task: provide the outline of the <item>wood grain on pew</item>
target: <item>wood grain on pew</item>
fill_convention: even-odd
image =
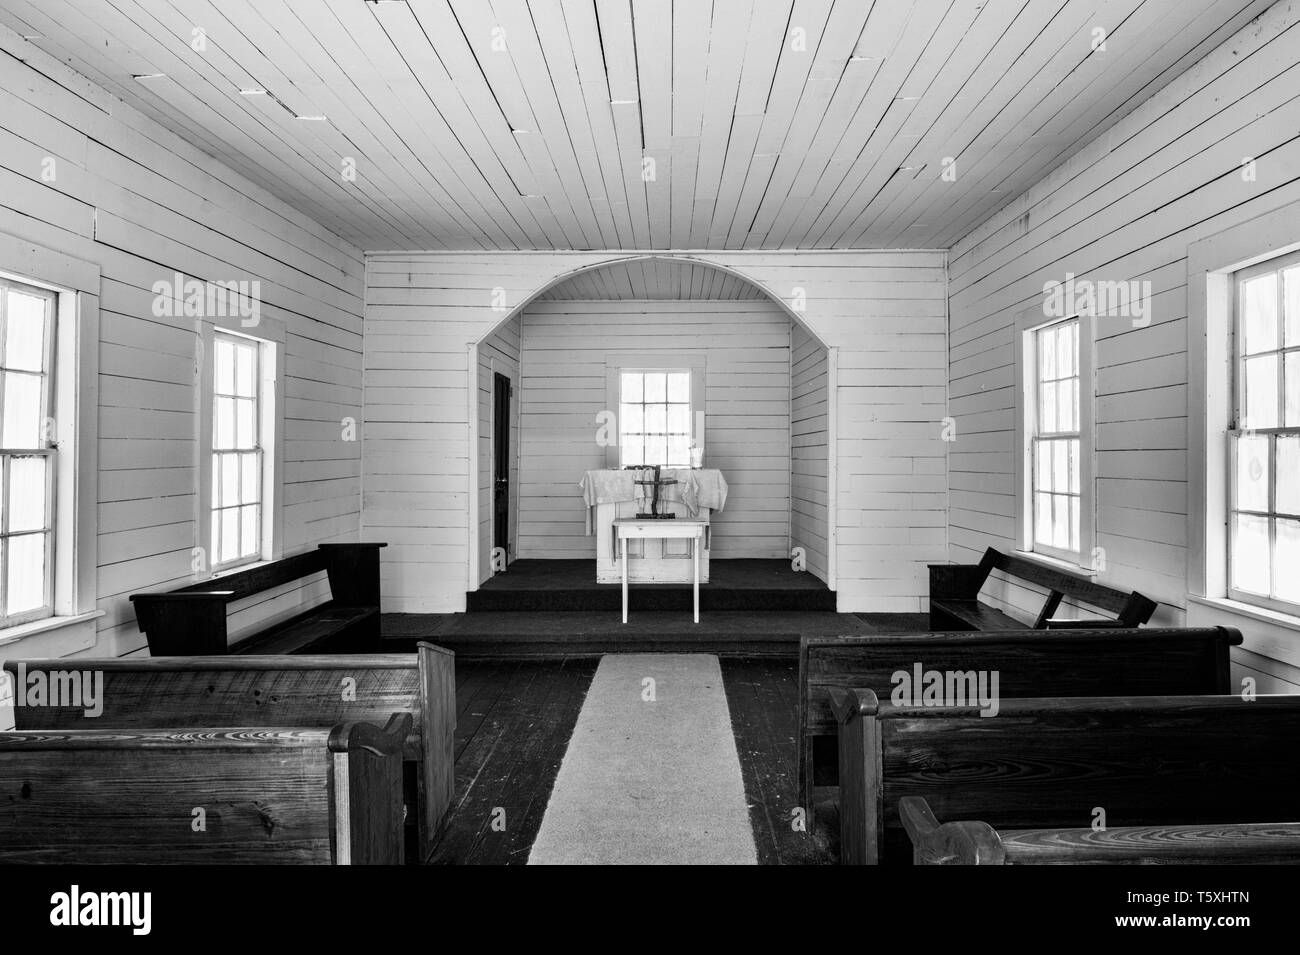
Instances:
[[[1135,696],[1227,693],[1229,689],[1229,648],[1243,642],[1241,632],[1228,628],[1090,630],[908,633],[803,638],[800,647],[800,790],[806,808],[836,797],[836,756],[831,741],[838,727],[830,702],[834,689],[865,688],[888,700],[896,671],[909,672],[918,661],[929,671],[998,671],[1000,695],[1011,697]]]
[[[292,727],[244,728],[53,730],[0,733],[0,863],[293,864],[399,864],[403,861],[401,748],[411,728],[411,715],[395,713],[383,728],[351,721],[327,729]]]
[[[1104,811],[1106,827],[1127,826],[1225,824],[1300,819],[1300,762],[1294,755],[1300,740],[1300,696],[1207,696],[1002,699],[996,717],[983,717],[976,707],[898,707],[881,703],[870,690],[837,690],[832,699],[841,722],[840,741],[842,862],[857,864],[904,860],[912,854],[898,813],[901,798],[920,796],[943,818],[979,821],[1000,829],[1079,828],[1090,826],[1098,809]]]
[[[899,804],[900,819],[912,842],[915,865],[1138,864],[1300,864],[1300,823],[1248,823],[1132,826],[1102,829],[1084,828],[1048,828],[1000,831],[981,821],[939,822],[923,797],[904,797]]]
[[[75,669],[103,673],[102,714],[90,718],[80,706],[16,707],[15,718],[17,729],[116,728],[171,728],[193,726],[250,727],[276,725],[326,728],[346,719],[381,722],[395,712],[409,713],[414,723],[405,743],[411,821],[420,830],[414,851],[422,862],[431,852],[439,826],[453,798],[455,709],[454,653],[422,641],[415,654],[271,655],[10,661],[4,667],[17,678],[21,666],[27,674]]]

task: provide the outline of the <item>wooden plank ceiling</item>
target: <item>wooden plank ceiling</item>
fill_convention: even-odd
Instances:
[[[537,297],[543,300],[563,301],[574,300],[765,300],[768,296],[754,284],[724,271],[695,263],[646,259],[632,262],[618,262],[582,273],[557,284]]]
[[[1269,6],[1266,0],[0,0],[0,22],[363,249],[585,249],[944,248]]]

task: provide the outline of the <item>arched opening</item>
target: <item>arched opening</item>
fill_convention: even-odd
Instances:
[[[748,277],[696,256],[624,255],[557,276],[518,305],[473,347],[475,453],[471,454],[472,487],[477,491],[470,585],[488,580],[503,552],[506,560],[592,560],[599,551],[579,485],[585,472],[661,460],[666,447],[630,449],[628,421],[620,419],[629,406],[619,391],[624,371],[643,368],[689,377],[692,436],[703,438],[704,468],[720,470],[727,483],[726,505],[711,515],[711,559],[789,561],[796,547],[802,569],[825,583],[830,577],[831,476],[830,355],[825,345],[789,305]],[[677,446],[662,463],[672,466],[683,451],[677,438]]]

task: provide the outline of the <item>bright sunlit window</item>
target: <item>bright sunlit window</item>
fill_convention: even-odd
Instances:
[[[691,422],[691,372],[687,370],[622,371],[620,378],[620,407],[619,414],[621,467],[660,466],[686,468],[690,466]]]
[[[1229,591],[1234,598],[1292,612],[1300,608],[1300,256],[1293,255],[1238,272],[1235,278],[1234,411],[1228,433],[1232,477],[1229,488]]]
[[[263,491],[267,476],[268,459],[264,443],[264,342],[219,332],[214,336],[213,379],[211,534],[213,567],[221,568],[262,558],[264,547],[264,524]]]
[[[1081,550],[1081,464],[1079,319],[1075,318],[1036,329],[1032,334],[1032,409],[1028,439],[1030,443],[1032,550],[1076,560]]]

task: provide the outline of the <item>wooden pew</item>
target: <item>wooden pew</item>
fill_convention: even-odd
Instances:
[[[377,648],[380,638],[379,610],[380,604],[379,550],[386,543],[332,543],[319,545],[316,550],[240,569],[165,593],[143,593],[130,595],[140,631],[145,633],[152,656],[210,655],[227,653],[283,654],[339,647],[348,650]],[[322,572],[327,575],[332,599],[229,646],[226,605]]]
[[[239,864],[400,864],[403,860],[401,776],[401,748],[412,722],[409,714],[395,714],[382,730],[368,723],[346,722],[328,729],[303,728],[156,730],[52,730],[0,733],[0,863]]]
[[[326,728],[345,720],[380,722],[396,711],[410,714],[413,724],[405,746],[405,787],[412,862],[425,861],[432,850],[441,821],[452,800],[454,785],[453,752],[456,719],[454,653],[422,641],[414,654],[177,657],[8,661],[4,666],[17,693],[26,681],[72,669],[103,674],[102,714],[88,717],[82,705],[14,707],[17,730],[98,728],[161,729],[194,726],[294,726]]]
[[[1042,586],[1048,593],[1032,629],[1096,629],[1104,627],[1135,628],[1145,624],[1155,611],[1158,604],[1136,591],[1126,592],[1104,586],[1086,578],[988,548],[978,565],[929,564],[930,626],[932,630],[967,630],[990,631],[1024,628],[1025,624],[978,600],[979,592],[993,570],[998,570],[1009,576]],[[1055,615],[1064,597],[1117,615],[1114,619],[1103,618],[1082,620],[1056,619]]]
[[[840,807],[841,859],[846,864],[908,861],[913,853],[899,814],[901,799],[919,795],[944,818],[981,821],[998,829],[1089,828],[1097,808],[1104,810],[1106,827],[1233,824],[1300,819],[1300,761],[1294,757],[1300,740],[1300,696],[1200,696],[1001,699],[998,715],[984,718],[975,707],[902,706],[880,703],[871,690],[836,690],[832,701],[840,721],[841,798]]]
[[[807,636],[800,641],[799,703],[800,792],[809,811],[822,799],[835,799],[837,722],[830,703],[832,690],[855,687],[870,689],[882,699],[890,699],[895,672],[909,672],[918,661],[927,669],[943,671],[998,670],[1000,692],[1005,696],[1121,696],[1218,694],[1229,692],[1229,648],[1243,642],[1241,632],[1229,628],[1029,631],[1022,629],[983,633],[960,632],[859,635],[827,638]]]
[[[999,830],[982,821],[957,821],[940,824],[924,798],[909,796],[899,800],[900,819],[912,843],[914,865],[1144,864],[1300,864],[1300,823],[1226,823],[1191,825],[1157,825],[1094,829],[1089,827]]]

